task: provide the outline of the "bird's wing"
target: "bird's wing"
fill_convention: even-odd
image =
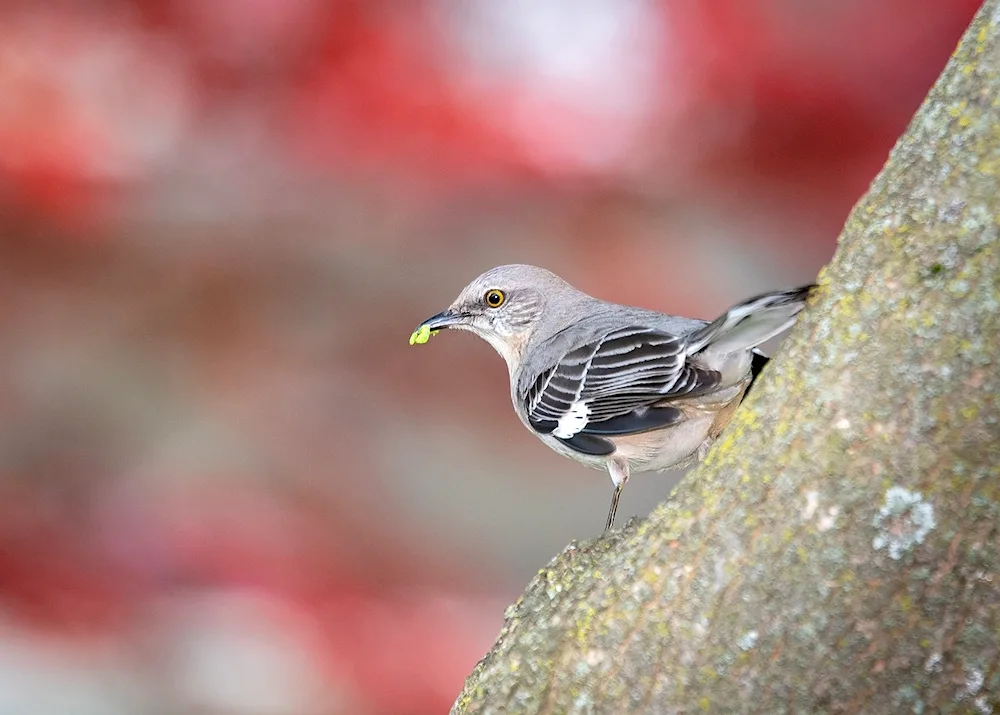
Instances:
[[[592,448],[578,450],[594,454],[608,453],[606,441],[592,437],[632,434],[675,424],[682,416],[678,408],[670,405],[672,399],[700,394],[715,387],[720,379],[720,373],[689,364],[686,359],[686,347],[683,340],[666,332],[646,327],[633,326],[603,331],[557,356],[553,364],[541,371],[523,393],[524,406],[529,423],[538,432],[552,435],[575,447],[574,440],[582,447],[592,443]]]

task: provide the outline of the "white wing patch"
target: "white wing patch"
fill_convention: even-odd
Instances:
[[[552,431],[552,435],[558,438],[565,439],[571,438],[584,429],[588,423],[590,411],[585,401],[575,401],[570,406],[568,410],[559,418],[556,428]]]

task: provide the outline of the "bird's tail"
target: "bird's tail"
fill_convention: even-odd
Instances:
[[[714,352],[724,354],[754,348],[792,326],[814,286],[808,285],[797,288],[759,295],[734,306],[717,319],[692,333],[688,340],[687,353],[693,354],[709,348]]]

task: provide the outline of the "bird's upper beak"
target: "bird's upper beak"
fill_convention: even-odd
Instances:
[[[451,309],[448,309],[429,318],[422,323],[418,327],[410,337],[410,344],[427,342],[430,336],[441,330],[461,324],[465,322],[467,316]]]

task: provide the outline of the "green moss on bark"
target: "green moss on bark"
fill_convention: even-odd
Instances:
[[[916,712],[1000,712],[1000,367],[1000,0],[988,0],[884,168],[847,220],[835,258],[820,276],[821,288],[796,330],[709,456],[650,517],[594,542],[570,546],[542,571],[511,608],[495,646],[471,674],[453,713],[759,712],[776,713]]]

